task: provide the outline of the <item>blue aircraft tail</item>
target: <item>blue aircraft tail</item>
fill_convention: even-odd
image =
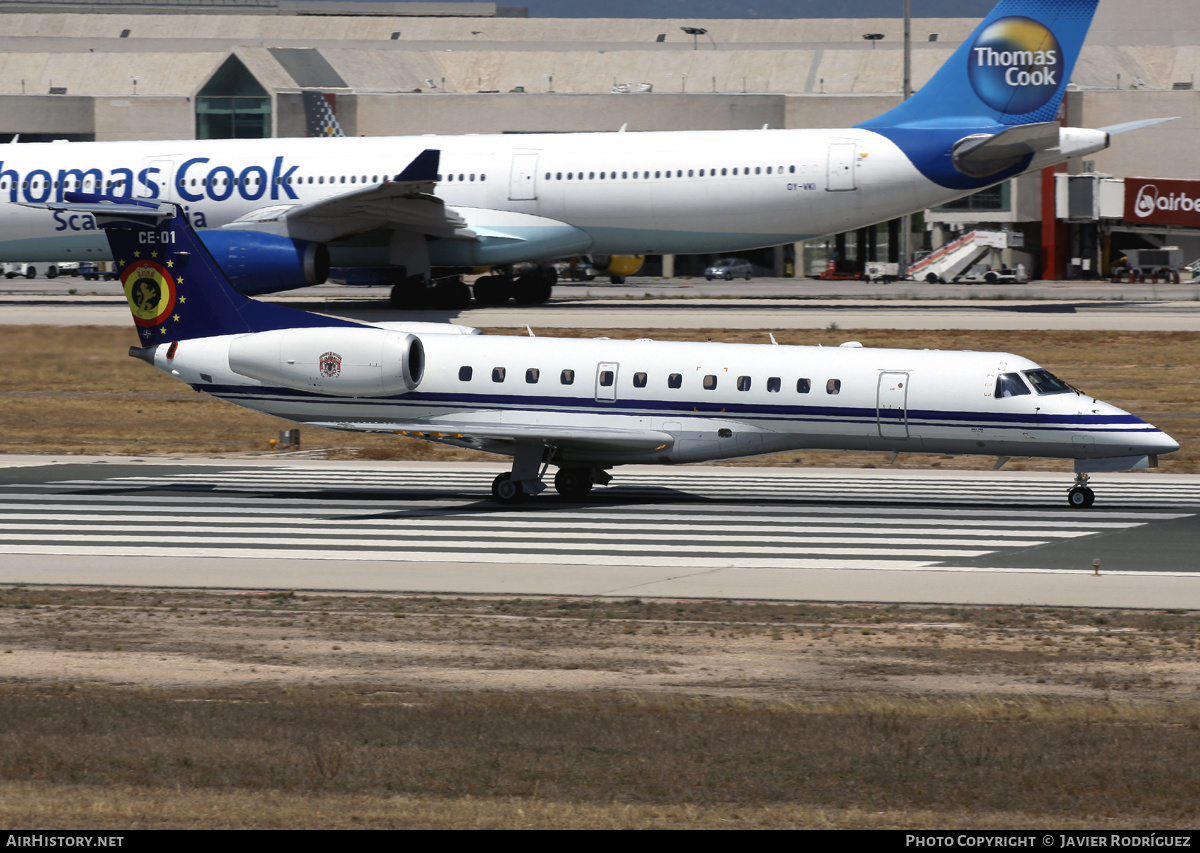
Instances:
[[[94,194],[65,193],[65,203],[49,203],[48,207],[93,214],[98,227],[105,230],[142,346],[190,339],[298,327],[357,326],[361,324],[251,300],[232,288],[222,270],[186,220],[177,204]]]
[[[1054,120],[1099,0],[1002,0],[930,80],[907,101],[879,117],[858,125],[874,131],[883,128],[944,128],[969,129],[1040,123]]]

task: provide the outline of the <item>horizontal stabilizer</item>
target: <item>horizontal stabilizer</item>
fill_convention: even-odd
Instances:
[[[1109,134],[1110,136],[1141,129],[1170,121],[1176,120],[1180,117],[1166,117],[1129,121],[1101,128],[1100,130]]]
[[[1055,122],[1042,122],[1011,127],[997,134],[975,134],[963,138],[954,144],[952,157],[956,170],[973,177],[987,177],[1017,165],[1025,158],[1059,146],[1059,125]]]

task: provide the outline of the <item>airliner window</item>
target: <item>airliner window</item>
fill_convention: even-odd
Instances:
[[[677,373],[671,373],[668,378],[668,387],[672,389],[677,389],[681,388],[682,382],[682,375]]]
[[[600,386],[605,387],[611,387],[614,383],[615,376],[613,371],[607,370],[600,371],[599,382]]]
[[[811,380],[807,378],[801,378],[797,380],[796,389],[798,393],[805,394],[810,393],[811,387]]]
[[[535,384],[539,381],[540,375],[540,370],[535,368],[531,368],[526,370],[525,378],[526,384]]]
[[[595,173],[593,172],[589,172],[588,175],[589,180],[594,180],[595,178]]]
[[[827,394],[835,395],[840,393],[841,383],[840,379],[829,379],[826,388]]]
[[[781,391],[781,377],[769,377],[766,384],[767,391],[773,393]]]
[[[633,375],[633,386],[636,388],[644,388],[647,384],[647,374],[644,372],[638,372]]]
[[[1030,391],[1017,373],[1007,373],[998,375],[995,390],[995,398],[1002,398],[1029,395]]]
[[[727,171],[726,167],[721,169],[721,173],[722,177],[727,175]]]
[[[796,169],[795,165],[791,165],[790,167],[789,165],[789,173],[795,174]]]
[[[550,180],[551,178],[551,174],[552,173],[549,172],[545,173],[545,178],[546,180]]]
[[[715,390],[717,386],[717,375],[705,375],[703,381],[703,386],[705,390]]]
[[[756,175],[762,173],[762,168],[760,167],[755,167],[755,173]]]
[[[473,182],[475,181],[476,177],[477,176],[473,173],[472,172],[469,176],[469,180]]]
[[[494,367],[492,373],[492,381],[498,383],[504,382],[506,370],[502,367]]]
[[[1072,391],[1071,387],[1045,369],[1040,369],[1023,372],[1039,395],[1046,395],[1068,393]]]
[[[479,179],[482,182],[486,181],[486,174],[480,174]]]
[[[556,173],[556,180],[562,180],[563,178],[562,174],[563,173],[560,172]]]
[[[459,377],[460,381],[471,381],[473,370],[471,366],[461,366],[459,372]]]
[[[737,391],[749,391],[751,387],[751,377],[747,376],[739,376],[737,380]]]
[[[570,369],[564,369],[560,375],[560,383],[563,385],[572,385],[575,377],[575,371]]]

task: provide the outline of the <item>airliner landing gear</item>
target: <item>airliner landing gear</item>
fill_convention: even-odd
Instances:
[[[1095,497],[1093,490],[1087,486],[1088,478],[1088,474],[1079,472],[1076,476],[1075,485],[1070,490],[1068,494],[1068,502],[1074,508],[1086,508],[1093,505]]]
[[[579,500],[585,497],[591,490],[593,486],[592,471],[588,468],[560,468],[555,476],[554,482],[555,488],[562,497],[568,500]]]
[[[524,491],[520,482],[513,480],[510,472],[504,472],[496,477],[492,484],[492,494],[497,501],[503,504],[512,504],[529,497]]]
[[[552,293],[552,289],[557,280],[557,273],[552,265],[544,265],[514,278],[511,271],[498,272],[478,278],[473,285],[473,292],[476,302],[484,306],[492,306],[503,305],[511,298],[523,305],[541,304],[548,301]]]
[[[455,276],[438,280],[432,289],[430,294],[432,307],[439,310],[462,310],[469,307],[471,296],[470,290],[460,277]]]
[[[423,275],[416,276],[406,276],[396,281],[391,290],[389,300],[392,307],[398,310],[420,310],[428,307],[431,292]]]

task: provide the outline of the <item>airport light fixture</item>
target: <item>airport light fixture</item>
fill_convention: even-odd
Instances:
[[[706,28],[698,27],[682,26],[681,30],[693,36],[693,49],[698,51],[698,37],[701,35],[709,36],[710,42],[712,42],[715,51],[716,45],[714,41]]]
[[[874,50],[875,44],[878,40],[882,40],[885,36],[881,33],[868,33],[861,36],[866,40],[870,41]]]

